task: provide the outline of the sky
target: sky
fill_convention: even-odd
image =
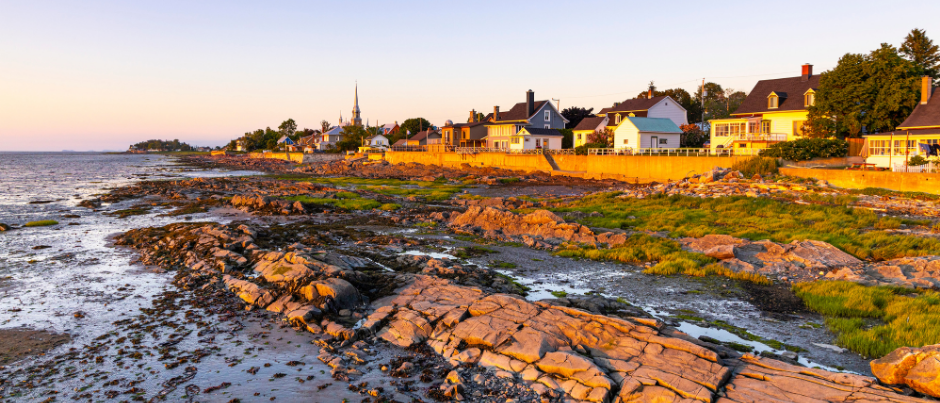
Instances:
[[[834,67],[844,53],[867,53],[885,42],[898,46],[912,28],[926,29],[928,36],[940,43],[940,1],[826,1],[755,2],[751,1],[680,1],[658,2],[599,1],[297,1],[86,1],[0,0],[0,151],[120,150],[147,139],[178,139],[197,146],[218,146],[257,128],[275,127],[290,117],[301,127],[319,128],[321,119],[335,124],[350,117],[357,81],[363,120],[382,124],[420,116],[439,126],[446,120],[466,121],[471,109],[486,113],[498,105],[503,111],[524,100],[526,90],[533,90],[537,100],[560,99],[561,108],[575,106],[599,109],[636,96],[653,80],[659,89],[681,87],[693,94],[703,78],[747,93],[759,79],[799,76],[801,64],[812,63],[817,73]]]

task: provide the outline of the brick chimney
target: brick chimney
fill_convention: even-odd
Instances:
[[[932,80],[930,76],[924,75],[922,78],[922,86],[921,90],[922,94],[921,100],[921,104],[927,104],[931,97],[932,89]]]
[[[531,89],[526,92],[526,108],[527,114],[526,118],[527,118],[531,117],[534,113],[535,112],[534,107],[534,93]]]
[[[470,123],[475,123],[476,121],[477,115],[476,117],[476,112],[475,110],[471,110],[470,113],[470,117],[468,121]]]
[[[653,97],[653,89],[651,86],[648,90],[648,95],[647,99],[652,99]]]
[[[494,106],[493,113],[493,119],[494,121],[498,121],[499,119],[499,106]]]
[[[813,65],[807,63],[807,64],[802,65],[802,68],[801,81],[808,81],[813,74]]]

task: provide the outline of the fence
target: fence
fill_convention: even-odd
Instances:
[[[648,148],[644,149],[622,148],[593,148],[588,150],[588,155],[617,155],[640,156],[732,156],[736,155],[735,150],[730,148],[721,148],[713,150],[709,148],[694,149],[692,148],[675,148],[671,149],[665,148]]]
[[[893,164],[892,171],[895,172],[922,173],[940,173],[940,163],[931,161],[926,164],[917,166],[909,166],[904,163],[897,163]]]

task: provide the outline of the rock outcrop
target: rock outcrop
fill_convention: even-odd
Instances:
[[[919,392],[932,396],[940,398],[940,344],[918,348],[902,347],[883,357],[871,362],[872,373],[882,382],[891,385],[906,385]]]
[[[586,244],[605,244],[610,246],[624,243],[627,238],[627,234],[608,232],[597,234],[587,227],[576,223],[568,223],[550,211],[544,210],[539,210],[523,215],[492,207],[473,206],[469,208],[462,214],[455,214],[450,217],[449,224],[455,231],[471,233],[490,239],[521,242],[531,247],[551,248],[565,242],[572,242]]]
[[[924,257],[908,257],[873,263],[852,267],[848,267],[826,274],[828,279],[852,281],[870,285],[890,285],[914,288],[923,288],[927,289],[940,287],[940,256],[928,256]]]

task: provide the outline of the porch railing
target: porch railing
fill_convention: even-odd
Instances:
[[[639,149],[627,148],[592,148],[588,150],[588,155],[619,155],[642,156],[731,156],[736,155],[737,150],[730,148],[721,148],[713,150],[709,148],[643,148]]]

